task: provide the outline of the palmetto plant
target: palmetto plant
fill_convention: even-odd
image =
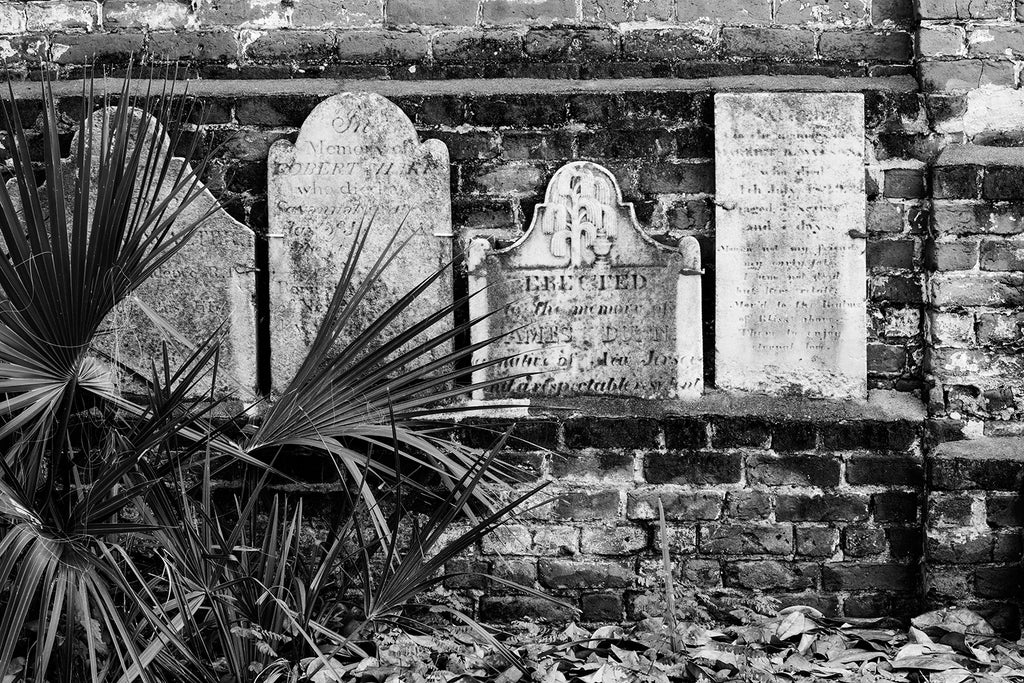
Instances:
[[[0,670],[36,681],[158,680],[169,671],[182,680],[206,680],[212,656],[227,658],[238,681],[253,661],[291,667],[287,660],[245,652],[246,629],[263,628],[253,614],[271,614],[269,626],[307,634],[307,655],[326,642],[344,642],[318,611],[301,607],[322,603],[322,589],[342,553],[382,554],[386,571],[362,607],[368,621],[391,618],[411,595],[436,583],[440,563],[500,522],[515,506],[495,507],[486,485],[502,482],[501,470],[422,420],[449,409],[444,402],[477,387],[460,384],[460,363],[474,348],[444,351],[465,326],[431,334],[433,325],[449,318],[460,302],[442,308],[412,328],[389,337],[389,325],[432,284],[429,280],[404,296],[337,354],[336,343],[394,256],[389,248],[356,278],[367,232],[356,236],[324,324],[296,377],[253,429],[237,440],[227,435],[231,420],[213,421],[218,403],[200,393],[217,371],[217,334],[198,343],[180,367],[171,368],[167,351],[153,362],[146,395],[132,400],[117,393],[97,342],[111,313],[189,240],[205,217],[182,221],[185,210],[198,196],[209,155],[172,168],[161,148],[164,128],[171,133],[171,149],[185,148],[181,122],[191,115],[188,97],[169,86],[136,88],[126,80],[116,93],[97,96],[92,80],[83,83],[73,179],[62,173],[57,102],[50,83],[43,81],[38,147],[21,119],[12,88],[2,114],[12,187],[0,187],[0,393]],[[353,517],[349,522],[358,543],[323,547],[314,572],[304,574],[292,543],[302,515],[271,506],[270,538],[255,534],[255,506],[239,505],[234,523],[219,522],[210,487],[211,473],[227,462],[266,473],[274,460],[296,447],[321,453],[351,485],[352,511],[366,513],[374,522],[365,533]],[[400,481],[425,496],[434,491],[406,475],[413,471],[432,474],[451,490],[409,552],[399,552],[393,523],[375,492],[378,481]],[[440,533],[473,499],[484,508],[472,532],[444,550]],[[129,550],[139,543],[152,545],[153,555],[143,563]],[[90,126],[90,116],[102,104],[102,126]],[[121,514],[129,504],[140,513],[130,522]],[[296,604],[295,588],[314,591]],[[153,116],[137,116],[128,103]]]

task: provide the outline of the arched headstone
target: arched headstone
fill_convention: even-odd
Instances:
[[[475,379],[481,380],[531,373],[485,391],[481,397],[619,396],[649,398],[697,398],[703,391],[703,361],[701,327],[701,272],[699,246],[693,237],[684,238],[678,250],[652,240],[640,229],[632,204],[624,203],[615,178],[606,168],[591,162],[573,162],[556,171],[526,233],[510,247],[493,250],[484,238],[474,239],[469,252],[470,292],[480,292],[471,302],[471,315],[477,317],[492,309],[501,311],[473,327],[473,342],[504,334],[501,340],[477,353],[474,363],[508,355],[509,359],[477,373]]]
[[[354,322],[352,334],[340,341],[348,341],[388,306],[451,260],[450,172],[447,148],[439,140],[420,142],[412,123],[396,105],[374,93],[341,93],[319,103],[303,124],[294,145],[282,139],[271,146],[268,162],[271,357],[274,388],[283,390],[298,368],[317,331],[340,276],[356,232],[361,226],[371,228],[361,261],[365,273],[398,231],[398,243],[409,240],[372,294],[363,319]],[[405,326],[452,302],[451,274],[443,275],[395,326]]]

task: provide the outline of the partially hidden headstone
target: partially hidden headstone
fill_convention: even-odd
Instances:
[[[703,390],[703,361],[701,327],[701,272],[699,246],[693,237],[684,238],[679,248],[667,247],[650,238],[639,227],[632,204],[624,203],[615,177],[606,168],[591,162],[573,162],[556,171],[526,233],[508,248],[493,250],[483,237],[471,242],[469,260],[469,292],[479,292],[471,301],[471,319],[496,311],[472,328],[473,343],[500,336],[496,342],[474,354],[474,365],[501,360],[474,373],[475,382],[510,378],[478,393],[477,398],[607,396],[650,398],[696,398]]]
[[[203,219],[195,233],[174,256],[162,265],[105,319],[97,338],[96,349],[110,358],[115,381],[122,392],[142,391],[143,386],[132,379],[132,371],[150,377],[154,361],[161,368],[163,348],[166,342],[172,371],[183,363],[198,344],[215,334],[220,347],[214,396],[250,402],[256,398],[255,233],[220,208],[212,194],[201,183],[190,191],[197,194],[169,229],[172,235],[192,222]],[[162,201],[170,195],[175,179],[188,177],[191,172],[186,160],[174,156],[167,161],[166,183],[156,191],[155,201]],[[73,212],[77,165],[69,158],[61,164],[66,209]],[[170,139],[152,116],[145,129],[159,138],[153,142],[145,139],[144,157],[152,146],[158,155],[170,154]],[[94,161],[91,167],[95,182],[104,115],[101,109],[92,115]],[[139,121],[150,114],[133,108],[132,132],[140,130]],[[201,396],[209,393],[213,374],[196,387]],[[165,215],[172,215],[180,206],[180,201],[172,198]],[[11,180],[7,186],[15,198],[17,194]],[[129,150],[139,142],[129,141]],[[138,187],[134,201],[140,201]],[[77,137],[70,147],[77,148]],[[95,183],[90,189],[95,198]]]
[[[449,160],[446,145],[435,139],[421,144],[412,123],[397,105],[374,93],[341,93],[319,103],[304,122],[294,144],[282,139],[272,146],[268,160],[269,248],[272,379],[275,390],[283,390],[295,373],[312,342],[334,292],[357,230],[369,227],[370,233],[360,260],[361,272],[365,273],[398,234],[396,242],[405,244],[370,296],[364,319],[354,321],[352,334],[339,340],[344,345],[386,308],[452,259],[452,243]],[[394,326],[397,330],[452,302],[452,283],[450,271],[428,289]]]
[[[716,165],[716,381],[718,387],[768,393],[840,398],[866,397],[866,316],[864,142],[864,102],[861,93],[754,93],[715,95]]]

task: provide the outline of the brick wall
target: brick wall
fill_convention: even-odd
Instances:
[[[887,75],[909,71],[913,55],[910,0],[799,1],[793,0],[657,0],[389,0],[109,0],[102,1],[4,0],[0,5],[0,48],[9,66],[31,71],[41,57],[66,73],[94,58],[108,65],[124,64],[130,52],[145,62],[181,61],[194,73],[209,77],[271,77],[316,76],[396,79],[427,78],[504,77],[595,78],[645,76],[699,77],[751,73],[818,73],[838,75]]]

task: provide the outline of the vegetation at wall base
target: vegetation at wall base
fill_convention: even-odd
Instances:
[[[61,113],[49,82],[44,78],[38,140],[33,139],[10,86],[2,109],[10,185],[0,188],[0,393],[0,668],[5,680],[57,683],[153,681],[328,681],[337,656],[360,656],[382,627],[422,628],[404,607],[445,580],[443,565],[519,510],[540,487],[501,503],[495,494],[512,472],[497,457],[504,440],[485,453],[462,446],[423,419],[450,413],[452,400],[479,387],[460,381],[470,349],[443,351],[472,321],[438,333],[432,329],[465,301],[445,305],[412,329],[394,333],[389,325],[433,283],[432,277],[393,304],[339,353],[336,344],[402,245],[396,241],[360,271],[370,225],[356,235],[323,326],[296,377],[253,427],[235,439],[217,416],[225,406],[214,397],[221,330],[196,344],[177,368],[167,345],[153,362],[141,401],[117,393],[110,361],[96,345],[110,314],[131,298],[138,286],[176,256],[209,214],[183,221],[184,211],[200,195],[209,155],[173,169],[162,147],[164,129],[171,133],[170,149],[181,149],[191,111],[188,93],[124,83],[120,92],[97,95],[91,80],[84,80],[72,158],[74,179],[63,174]],[[320,454],[346,484],[340,518],[325,539],[310,534],[300,499],[269,495],[269,484],[281,478],[273,463],[297,449]],[[457,610],[437,608],[512,661],[516,659],[488,631]],[[226,468],[243,473],[244,486],[226,503],[214,486],[214,474]],[[422,519],[409,511],[411,498],[428,499],[434,512]],[[454,523],[469,517],[467,530],[450,538]]]

